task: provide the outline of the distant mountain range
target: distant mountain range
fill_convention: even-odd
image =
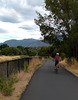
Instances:
[[[20,40],[10,39],[12,40],[8,40],[2,43],[0,43],[0,45],[3,44],[7,44],[11,47],[23,46],[26,47],[38,47],[45,46],[49,46],[50,44],[45,43],[40,40],[32,39],[26,39]]]

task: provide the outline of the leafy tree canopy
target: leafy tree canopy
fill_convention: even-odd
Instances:
[[[66,40],[73,32],[73,34],[78,33],[78,0],[45,0],[45,7],[47,11],[48,9],[49,13],[50,14],[46,14],[43,16],[39,13],[37,11],[38,17],[38,19],[35,19],[35,23],[40,27],[41,34],[44,38],[44,40],[50,42],[48,43],[52,43],[56,41],[57,39],[58,41],[58,35],[59,37],[60,33],[63,38],[63,40]]]
[[[0,50],[4,48],[9,47],[7,44],[4,44],[0,45]]]

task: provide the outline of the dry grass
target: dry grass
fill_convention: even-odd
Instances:
[[[68,63],[67,59],[65,59],[59,63],[63,66],[61,67],[63,67],[74,74],[74,75],[78,77],[78,61],[77,63],[76,59],[71,59],[71,61],[72,62]]]
[[[0,56],[0,62],[7,61],[7,60],[11,60],[20,58],[20,56]]]
[[[39,66],[38,65],[42,64],[42,61],[39,60],[39,58],[33,58],[30,63],[28,68],[28,72],[21,71],[21,72],[17,74],[17,76],[19,80],[18,82],[14,84],[15,89],[12,95],[13,96],[2,96],[4,95],[0,94],[0,100],[15,100],[19,100],[20,97],[22,92],[24,91],[30,80],[32,76],[35,71]],[[1,99],[1,98],[2,98],[3,99]]]
[[[34,71],[37,67],[38,64],[41,64],[41,62],[38,57],[34,58],[33,58],[29,65],[29,72],[30,72]]]

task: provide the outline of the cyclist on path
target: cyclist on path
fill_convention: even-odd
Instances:
[[[56,53],[56,55],[54,59],[55,59],[55,68],[54,68],[56,71],[57,65],[59,63],[59,59],[60,59],[59,53]]]

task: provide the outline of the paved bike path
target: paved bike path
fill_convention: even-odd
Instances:
[[[54,71],[54,61],[50,60],[46,62],[45,62],[34,74],[32,78],[29,83],[29,84],[25,90],[22,94],[20,100],[78,100],[78,78],[71,74],[71,73],[60,67],[59,69],[59,73],[57,75]]]

